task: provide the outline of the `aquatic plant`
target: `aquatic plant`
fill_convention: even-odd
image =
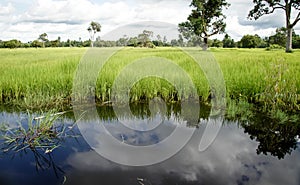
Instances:
[[[59,118],[61,114],[55,113],[54,114],[52,110],[43,116],[34,118],[30,114],[29,116],[27,125],[22,124],[19,121],[17,127],[11,127],[7,124],[2,124],[0,130],[1,135],[0,138],[3,142],[1,142],[1,151],[5,153],[17,153],[21,151],[29,149],[30,150],[35,151],[37,150],[42,151],[47,154],[50,153],[55,149],[59,147],[61,142],[67,137],[76,137],[69,133],[72,131],[73,126],[67,126],[63,124],[54,124]]]

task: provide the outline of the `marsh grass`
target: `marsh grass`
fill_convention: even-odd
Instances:
[[[64,48],[54,49],[49,48],[45,49],[30,49],[0,50],[0,103],[8,105],[17,106],[24,109],[50,109],[54,107],[60,110],[69,109],[71,101],[73,78],[78,65],[86,50],[81,48]],[[212,54],[218,62],[222,70],[226,86],[228,100],[235,100],[235,105],[239,105],[238,101],[250,103],[257,108],[267,112],[273,109],[279,109],[285,112],[295,112],[299,111],[300,77],[300,51],[296,50],[291,54],[287,54],[279,50],[273,51],[266,51],[262,49],[211,49]],[[150,99],[157,96],[161,97],[167,101],[172,102],[195,98],[199,99],[203,102],[209,103],[211,94],[207,80],[204,74],[195,61],[179,49],[173,48],[158,48],[154,49],[134,48],[125,48],[113,55],[99,73],[95,91],[95,98],[98,103],[108,102],[113,99],[112,94],[112,87],[115,79],[124,67],[136,60],[144,57],[160,57],[165,58],[175,63],[188,73],[196,87],[198,95],[186,93],[190,91],[179,92],[170,84],[162,79],[156,78],[146,78],[136,83],[130,91],[130,98],[132,102]],[[193,52],[201,52],[194,48],[187,48]]]
[[[10,104],[12,105],[30,109],[49,109],[55,107],[55,108],[66,106],[71,94],[72,83],[72,79],[78,63],[85,50],[81,49],[44,49],[46,50],[38,49],[18,49],[16,50],[1,50],[0,61],[1,65],[0,66],[0,102],[3,104]]]
[[[272,66],[268,69],[266,79],[265,77],[266,86],[265,90],[261,93],[259,101],[264,104],[263,108],[266,109],[275,111],[279,109],[280,110],[285,110],[290,111],[299,110],[299,95],[297,91],[296,80],[290,79],[290,70],[285,60],[282,59],[270,65]]]
[[[38,118],[33,118],[28,112],[28,121],[27,125],[23,124],[19,121],[16,127],[11,127],[7,124],[2,124],[0,128],[1,135],[0,140],[2,140],[1,145],[1,151],[4,153],[17,153],[22,152],[27,150],[36,151],[41,151],[45,153],[51,153],[55,149],[59,147],[61,142],[67,137],[73,136],[71,133],[72,126],[67,127],[66,125],[62,124],[57,125],[55,122],[58,121],[61,114],[53,113],[55,112],[51,111]]]

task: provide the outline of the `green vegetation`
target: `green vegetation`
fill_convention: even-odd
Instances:
[[[299,59],[300,55],[300,51],[295,50],[293,54],[286,54],[280,50],[270,51],[265,51],[265,49],[218,49],[212,48],[211,50],[222,69],[226,85],[228,100],[234,100],[238,106],[240,101],[251,103],[254,107],[267,112],[271,111],[278,116],[277,110],[281,110],[285,112],[295,112],[300,110],[300,89],[300,64]],[[0,103],[12,106],[17,106],[23,109],[49,109],[54,107],[61,110],[70,108],[73,79],[77,66],[86,49],[74,48],[61,48],[59,49],[48,48],[44,49],[20,49],[14,50],[4,49],[0,50],[0,68],[1,72],[0,85]],[[95,94],[98,104],[112,100],[111,90],[114,80],[121,70],[128,64],[143,57],[152,57],[154,56],[166,58],[177,64],[189,74],[197,88],[198,94],[202,102],[209,102],[210,98],[210,90],[203,72],[191,58],[178,49],[174,48],[159,48],[155,49],[137,48],[125,48],[113,56],[103,68],[97,82]],[[134,85],[130,93],[132,102],[148,100],[158,95],[169,102],[174,102],[191,98],[199,98],[184,92],[177,92],[175,88],[165,80],[156,78],[147,78]],[[199,49],[189,48],[198,52],[203,52]],[[232,103],[229,107],[233,107]]]
[[[227,0],[202,1],[196,0],[192,0],[190,6],[193,7],[192,12],[188,17],[186,22],[181,23],[178,25],[180,33],[186,38],[193,35],[197,37],[203,38],[204,44],[203,49],[206,50],[208,46],[208,40],[211,36],[225,32],[226,25],[225,20],[226,16],[222,12],[223,9],[226,9],[231,5],[225,1]],[[189,34],[190,31],[193,34]]]
[[[286,27],[285,26],[286,38],[286,51],[287,53],[292,52],[293,33],[293,29],[297,24],[300,20],[300,15],[299,8],[300,2],[298,1],[290,0],[286,0],[283,2],[279,0],[252,0],[255,5],[253,9],[249,12],[248,17],[248,18],[256,20],[265,15],[272,14],[276,10],[284,11]],[[297,14],[296,18],[295,18],[291,15],[296,14]]]
[[[59,125],[55,125],[55,121],[57,121],[61,114],[52,114],[52,110],[46,114],[38,118],[33,118],[32,115],[29,115],[28,120],[28,124],[26,125],[19,122],[16,127],[9,127],[8,125],[2,124],[0,126],[0,134],[1,132],[0,139],[4,141],[1,145],[1,150],[5,153],[9,153],[11,152],[16,153],[26,151],[24,150],[29,149],[32,151],[40,150],[46,153],[51,153],[55,149],[59,147],[62,140],[68,136],[68,132],[72,129],[72,127],[66,128],[66,126],[61,124]]]
[[[0,98],[1,104],[7,104],[15,106],[24,107],[31,109],[51,108],[52,107],[61,108],[67,106],[69,101],[71,92],[73,75],[80,60],[85,51],[84,49],[50,49],[24,49],[12,50],[6,49],[0,50],[0,59],[1,63],[0,68],[1,73],[0,84]]]

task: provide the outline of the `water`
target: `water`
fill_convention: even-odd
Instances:
[[[227,185],[267,184],[280,185],[285,184],[294,185],[300,185],[300,171],[299,124],[280,124],[268,119],[259,118],[260,121],[240,123],[224,120],[223,125],[216,139],[208,149],[202,152],[198,151],[199,140],[203,134],[206,121],[202,121],[192,138],[184,148],[174,156],[163,162],[153,165],[141,167],[133,167],[116,164],[102,157],[92,149],[80,134],[78,127],[73,127],[73,134],[80,137],[70,137],[61,142],[61,146],[49,154],[39,151],[26,150],[15,153],[6,153],[0,152],[0,185],[36,185],[40,184],[47,185],[60,184],[77,185],[89,184],[120,185],[127,185],[142,184],[149,185],[194,184]],[[158,143],[162,136],[169,135],[174,129],[174,122],[184,120],[179,113],[174,110],[165,115],[165,125],[155,128],[156,132],[145,134],[138,132],[128,132],[120,126],[111,108],[102,106],[98,111],[107,128],[115,138],[132,145],[143,146]],[[0,115],[1,122],[9,123],[11,127],[17,127],[17,121],[21,120],[22,125],[26,125],[28,117],[26,113],[11,113],[3,111]],[[140,119],[146,119],[149,115],[149,111],[140,106],[134,114]],[[58,122],[70,125],[74,122],[71,115]],[[151,116],[151,120],[159,120],[162,115],[156,114]],[[128,120],[133,122],[137,120],[123,115]],[[202,112],[201,120],[205,120],[205,113]],[[87,128],[91,133],[93,128]],[[156,135],[158,130],[163,130]]]

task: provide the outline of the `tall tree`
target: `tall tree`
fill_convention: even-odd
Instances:
[[[153,35],[153,32],[152,31],[144,30],[143,33],[142,33],[138,35],[138,39],[142,47],[148,47],[152,45],[153,45],[150,39]]]
[[[204,42],[203,50],[206,50],[208,46],[208,38],[213,35],[220,33],[224,33],[225,32],[226,24],[224,21],[226,17],[225,16],[222,12],[223,8],[227,8],[231,5],[225,1],[227,0],[192,0],[190,6],[194,8],[192,11],[192,13],[188,16],[187,21],[179,24],[179,27],[183,28],[184,26],[186,29],[186,33],[189,33],[191,31],[202,38],[203,38]]]
[[[89,31],[91,43],[91,47],[95,46],[94,45],[94,41],[95,35],[96,33],[101,31],[101,27],[100,23],[92,21],[90,24],[90,25],[87,30]]]
[[[42,41],[43,45],[44,48],[45,46],[45,42],[49,41],[48,40],[48,36],[47,33],[44,33],[40,35],[38,39]]]
[[[291,52],[292,48],[292,30],[296,24],[300,21],[300,0],[252,0],[255,5],[253,9],[249,12],[248,18],[257,20],[258,19],[262,16],[268,14],[272,14],[274,11],[279,9],[284,11],[285,13],[286,27],[287,32],[286,45],[286,52]],[[292,10],[296,11],[296,17],[292,21],[292,17],[293,13]]]

